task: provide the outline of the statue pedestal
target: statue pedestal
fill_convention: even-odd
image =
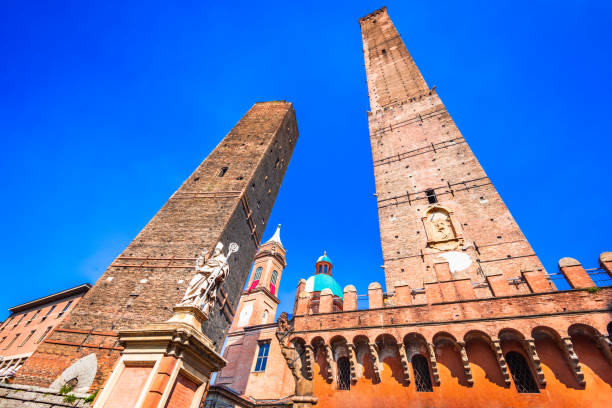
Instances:
[[[169,406],[184,408],[197,408],[202,400],[213,372],[218,371],[226,365],[226,361],[216,352],[212,343],[201,331],[201,326],[206,317],[198,308],[177,306],[173,317],[168,321],[149,325],[139,329],[119,331],[119,340],[124,347],[121,358],[97,398],[94,407],[99,408],[121,407],[158,408]]]

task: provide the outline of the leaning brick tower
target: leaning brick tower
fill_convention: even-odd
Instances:
[[[298,137],[296,118],[292,103],[279,101],[256,103],[173,195],[129,245],[113,262],[68,317],[38,348],[18,373],[14,383],[47,387],[59,378],[64,371],[85,357],[95,364],[87,366],[93,381],[88,384],[79,383],[76,391],[85,392],[102,386],[118,360],[123,347],[118,343],[118,332],[168,320],[173,314],[172,309],[181,299],[192,276],[196,258],[204,248],[211,253],[218,241],[225,245],[224,254],[229,242],[236,242],[240,249],[228,259],[230,272],[219,290],[219,295],[208,319],[201,329],[213,342],[218,352],[221,347],[226,330],[232,321],[239,299]]]
[[[360,19],[371,110],[368,114],[387,290],[393,292],[398,281],[417,289],[438,278],[435,269],[436,264],[447,262],[450,270],[442,273],[445,279],[470,279],[478,297],[531,293],[536,285],[547,285],[542,279],[544,271],[538,258],[452,119],[434,88],[429,88],[384,8]],[[502,283],[495,294],[497,281]],[[505,281],[513,282],[509,288]]]

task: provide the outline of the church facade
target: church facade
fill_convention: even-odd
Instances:
[[[321,407],[438,406],[452,407],[607,406],[612,395],[611,301],[612,253],[602,253],[599,267],[588,271],[574,258],[561,258],[558,272],[547,273],[433,88],[429,88],[383,7],[360,20],[371,109],[368,113],[386,282],[371,282],[367,294],[358,294],[350,283],[341,290],[331,274],[333,265],[326,253],[315,263],[315,275],[298,283],[292,319],[279,322],[275,345],[273,324],[262,317],[263,310],[276,310],[276,299],[268,290],[269,267],[263,275],[257,260],[239,309],[244,313],[229,333],[224,356],[228,361],[209,393],[206,407],[255,406],[290,406],[293,393],[306,398],[304,407],[316,401]],[[274,268],[283,268],[285,250],[274,239],[263,245],[258,258],[275,251],[283,261],[275,261]],[[555,283],[564,278],[571,288],[559,291]]]

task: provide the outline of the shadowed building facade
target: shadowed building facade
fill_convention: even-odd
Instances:
[[[231,323],[242,290],[298,137],[296,117],[291,102],[276,101],[255,104],[174,194],[123,252],[118,256],[65,320],[38,347],[17,374],[13,386],[50,387],[70,374],[74,378],[66,379],[77,394],[92,392],[102,387],[125,351],[118,332],[127,332],[126,340],[134,344],[134,334],[128,331],[167,321],[173,316],[173,308],[182,298],[193,275],[194,262],[204,248],[211,255],[218,242],[228,245],[232,241],[239,250],[226,258],[229,272],[222,282],[208,317],[200,329],[213,349],[220,350],[226,330]],[[104,406],[112,406],[115,396],[140,404],[158,386],[157,379],[163,379],[164,362],[159,359],[146,364],[125,366],[130,383],[123,381],[124,375],[118,372],[114,391]],[[194,385],[179,378],[168,403],[193,393]],[[0,407],[10,406],[9,398],[0,393]],[[175,344],[168,354],[182,358]],[[138,343],[132,348],[138,354]],[[160,404],[169,396],[164,395]]]

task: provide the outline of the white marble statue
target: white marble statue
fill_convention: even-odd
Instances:
[[[223,255],[223,245],[220,241],[216,246],[211,256],[205,261],[208,252],[205,248],[197,259],[195,265],[196,274],[191,280],[184,296],[178,306],[194,306],[199,308],[207,315],[215,303],[218,289],[225,279],[229,271],[228,259],[231,254],[238,251],[239,247],[236,243],[230,243],[227,255]]]

